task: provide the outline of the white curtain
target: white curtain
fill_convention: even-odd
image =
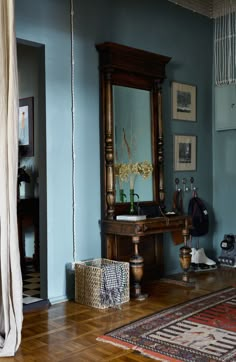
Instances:
[[[14,0],[0,0],[0,104],[0,206],[0,357],[7,356],[13,356],[18,348],[21,340],[21,333],[23,316],[22,307],[22,282],[18,242],[17,219],[17,181],[18,159],[18,85],[16,51],[16,41],[14,25]]]

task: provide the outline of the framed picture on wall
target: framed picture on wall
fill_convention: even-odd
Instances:
[[[188,135],[174,135],[174,171],[195,171],[196,169],[196,136]]]
[[[196,86],[182,83],[174,82],[172,82],[172,118],[176,120],[195,121],[196,121]]]
[[[30,157],[34,155],[34,97],[27,97],[29,98],[24,98],[19,100],[19,119],[18,123],[19,127],[19,142],[20,152],[21,156],[28,157]]]

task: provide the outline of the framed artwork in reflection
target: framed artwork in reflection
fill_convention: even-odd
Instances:
[[[34,97],[27,97],[29,98],[24,98],[19,100],[19,118],[18,122],[19,138],[18,136],[19,142],[20,152],[21,156],[28,157],[30,157],[34,155]]]

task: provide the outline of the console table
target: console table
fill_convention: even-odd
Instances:
[[[123,236],[132,241],[134,252],[129,261],[130,261],[131,272],[134,280],[132,291],[133,296],[135,299],[142,300],[147,297],[141,290],[141,281],[143,276],[144,258],[139,253],[139,244],[145,236],[150,236],[163,233],[179,231],[182,232],[183,240],[185,246],[189,235],[189,228],[191,224],[191,217],[185,215],[181,216],[160,217],[137,221],[106,220],[101,220],[101,226],[103,238],[103,242],[105,247],[104,252],[105,256],[109,259],[117,260],[118,256],[117,236]],[[160,255],[159,260],[163,259],[163,255]]]
[[[37,271],[39,270],[39,198],[22,198],[18,200],[17,207],[18,230],[19,244],[20,255],[21,267],[23,273],[25,270],[25,228],[33,226],[34,230],[34,251],[33,260],[34,266]]]

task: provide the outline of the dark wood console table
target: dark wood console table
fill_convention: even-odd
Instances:
[[[183,236],[183,243],[186,245],[189,234],[189,228],[191,224],[191,217],[183,215],[183,216],[162,217],[152,218],[140,221],[102,220],[101,225],[104,245],[105,247],[104,251],[105,257],[115,260],[119,260],[118,253],[117,237],[123,236],[132,241],[134,249],[133,255],[131,256],[130,261],[131,272],[134,280],[132,291],[134,298],[141,300],[145,299],[146,295],[142,294],[141,289],[141,281],[143,276],[144,258],[139,253],[139,245],[144,237],[168,232],[181,231]],[[163,260],[163,255],[159,255],[159,260]],[[162,248],[160,248],[161,252]]]
[[[20,257],[22,273],[25,271],[25,236],[24,229],[32,226],[34,229],[34,251],[33,260],[34,266],[37,271],[39,270],[39,198],[23,198],[18,200],[17,207],[18,228],[19,242]]]

